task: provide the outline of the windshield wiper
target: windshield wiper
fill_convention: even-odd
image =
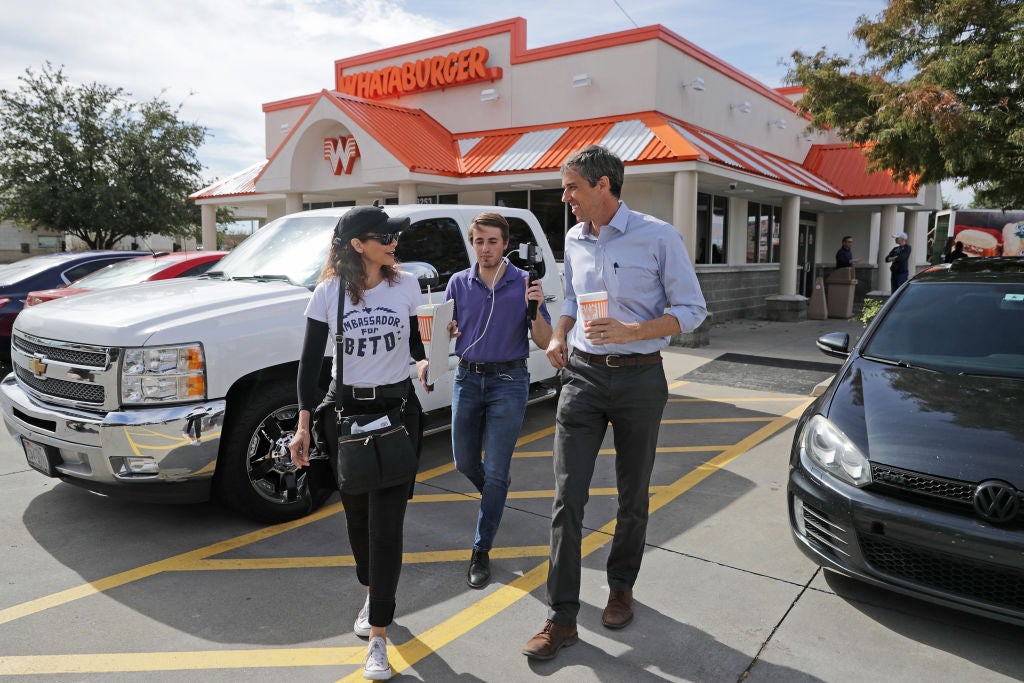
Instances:
[[[234,276],[229,279],[234,280],[244,280],[267,281],[284,281],[294,285],[298,285],[289,276],[280,274],[260,274],[262,275],[242,276]]]
[[[225,272],[218,270],[208,271],[202,274],[204,276],[214,278],[223,278]]]
[[[941,372],[934,368],[912,364],[904,360],[898,359],[893,359],[885,358],[863,354],[862,357],[869,360],[905,368],[923,370],[935,372]]]

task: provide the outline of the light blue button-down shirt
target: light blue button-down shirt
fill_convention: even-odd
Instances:
[[[561,315],[577,318],[576,294],[607,291],[609,296],[609,316],[626,324],[658,318],[667,313],[677,318],[682,332],[694,331],[707,316],[706,303],[681,234],[671,225],[652,216],[632,211],[622,201],[609,225],[601,226],[599,236],[591,234],[589,222],[579,223],[568,231],[565,241],[565,299]],[[622,344],[592,345],[585,338],[582,321],[570,330],[567,340],[570,346],[595,354],[642,354],[655,352],[667,346],[671,336]]]

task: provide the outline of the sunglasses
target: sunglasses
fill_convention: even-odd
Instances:
[[[366,234],[359,238],[365,240],[376,240],[382,245],[389,245],[400,238],[400,232],[392,232],[394,233],[370,234]]]

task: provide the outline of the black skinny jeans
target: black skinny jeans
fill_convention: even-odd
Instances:
[[[370,604],[369,621],[371,626],[386,627],[392,623],[396,606],[396,595],[403,558],[403,529],[406,507],[415,481],[410,481],[399,485],[360,494],[341,494],[349,541],[355,561],[358,581],[361,585],[370,587]],[[421,408],[410,381],[404,418],[418,456],[421,438]],[[346,414],[385,412],[401,404],[401,398],[376,401],[352,401],[345,403]],[[329,418],[324,426],[328,442],[335,450],[337,445],[337,423]],[[333,397],[334,389],[332,385],[328,399]],[[333,463],[337,453],[331,453]]]

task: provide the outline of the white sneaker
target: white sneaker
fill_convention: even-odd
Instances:
[[[392,670],[387,655],[387,647],[385,639],[380,637],[372,637],[369,643],[366,658],[364,662],[364,671],[363,678],[370,680],[389,680],[392,676]]]
[[[353,626],[353,630],[356,636],[365,638],[371,636],[371,626],[369,620],[369,605],[370,599],[368,593],[363,606],[358,614]]]

